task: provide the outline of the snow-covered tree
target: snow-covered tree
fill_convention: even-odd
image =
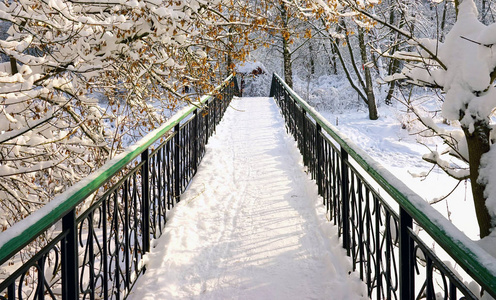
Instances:
[[[188,101],[210,89],[219,81],[215,78],[225,49],[218,46],[225,37],[219,32],[218,25],[222,1],[193,0],[189,1],[156,0],[102,1],[76,1],[54,0],[46,1],[10,0],[0,3],[0,21],[4,30],[0,45],[0,52],[4,58],[0,68],[0,231],[22,218],[60,192],[92,171],[134,139],[163,122],[166,111],[176,105],[179,100]],[[192,92],[185,94],[186,86],[193,87]]]
[[[496,55],[493,50],[496,40],[496,24],[485,25],[480,21],[477,8],[473,0],[455,0],[456,21],[447,35],[443,38],[417,38],[408,31],[388,23],[379,17],[355,6],[358,11],[408,38],[408,42],[413,51],[399,51],[393,54],[395,58],[403,60],[406,64],[400,72],[390,77],[390,80],[404,80],[413,84],[443,90],[445,94],[442,106],[442,116],[451,123],[452,129],[435,123],[430,117],[424,115],[414,106],[410,107],[428,129],[428,135],[441,138],[448,149],[441,151],[432,149],[429,154],[424,155],[424,159],[438,166],[452,177],[461,180],[470,179],[481,238],[488,236],[496,224],[496,181],[494,159],[493,133],[494,123],[493,114],[496,108],[496,91],[494,86],[496,77]]]
[[[306,1],[297,5],[299,13],[306,19],[319,21],[312,24],[319,36],[330,41],[330,51],[338,57],[341,64],[342,68],[352,87],[358,94],[359,98],[364,101],[368,108],[369,112],[369,118],[373,120],[378,118],[376,99],[374,88],[375,84],[371,67],[373,66],[372,59],[370,52],[369,33],[373,23],[363,19],[361,16],[339,1]],[[357,38],[352,40],[351,36]]]

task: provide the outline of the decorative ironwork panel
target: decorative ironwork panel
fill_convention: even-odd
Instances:
[[[7,279],[3,281],[0,285],[0,299],[4,300],[11,299],[59,299],[61,295],[60,285],[62,280],[60,271],[61,265],[61,244],[65,242],[65,233],[59,233],[53,240],[35,254],[19,268]]]
[[[414,265],[415,299],[480,299],[466,284],[468,283],[460,279],[459,275],[456,275],[445,261],[440,260],[438,256],[423,242],[415,232],[409,229],[409,236],[414,242],[414,257],[412,264]]]
[[[350,190],[350,212],[349,217],[351,232],[351,254],[354,270],[359,272],[361,279],[367,283],[368,291],[368,296],[377,299],[399,299],[399,260],[398,256],[399,230],[399,218],[396,212],[382,199],[378,193],[367,184],[354,168],[347,166],[351,174],[349,186]]]

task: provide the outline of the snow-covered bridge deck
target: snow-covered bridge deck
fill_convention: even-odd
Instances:
[[[217,133],[209,141],[207,153],[191,185],[171,215],[165,231],[161,238],[153,242],[153,249],[146,259],[146,272],[137,282],[130,295],[130,299],[359,299],[366,293],[365,286],[354,273],[349,274],[351,265],[337,238],[336,229],[326,220],[325,209],[317,192],[317,188],[304,171],[299,153],[292,138],[286,134],[284,123],[277,106],[271,98],[238,98],[233,101],[217,129]]]

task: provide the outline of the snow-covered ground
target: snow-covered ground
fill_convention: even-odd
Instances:
[[[161,238],[154,243],[152,251],[146,258],[147,271],[138,281],[129,299],[318,299],[332,295],[332,299],[363,299],[366,294],[365,286],[354,273],[349,274],[351,265],[336,235],[336,229],[327,220],[315,183],[309,179],[303,168],[301,158],[292,138],[286,134],[284,124],[276,104],[270,98],[243,98],[234,100],[207,146],[207,153],[191,185],[171,215],[165,232]]]

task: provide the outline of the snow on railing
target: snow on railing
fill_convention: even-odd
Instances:
[[[461,293],[467,299],[478,299],[488,294],[496,298],[496,259],[489,254],[466,236],[424,200],[341,133],[289,87],[278,75],[274,73],[270,96],[275,98],[285,118],[287,127],[297,142],[305,164],[317,183],[319,192],[328,211],[329,217],[339,228],[344,247],[352,258],[354,270],[359,272],[368,287],[368,296],[374,299],[417,299],[421,298],[434,299],[457,299],[457,293]],[[434,249],[426,245],[435,242],[444,250]],[[417,227],[422,229],[428,234],[418,235]],[[380,194],[380,189],[386,191],[390,198]],[[451,266],[458,265],[464,270],[456,270]],[[478,285],[466,281],[471,279]]]
[[[91,175],[81,181],[37,211],[0,234],[0,266],[2,270],[10,270],[10,274],[0,274],[0,299],[79,299],[124,299],[138,276],[144,271],[143,256],[150,248],[150,239],[159,237],[165,224],[167,212],[173,207],[195,173],[205,151],[205,146],[233,96],[239,94],[236,78],[232,74],[209,95],[202,97],[199,103],[193,103],[176,114],[163,125],[117,156]],[[93,199],[97,191],[104,195]]]

